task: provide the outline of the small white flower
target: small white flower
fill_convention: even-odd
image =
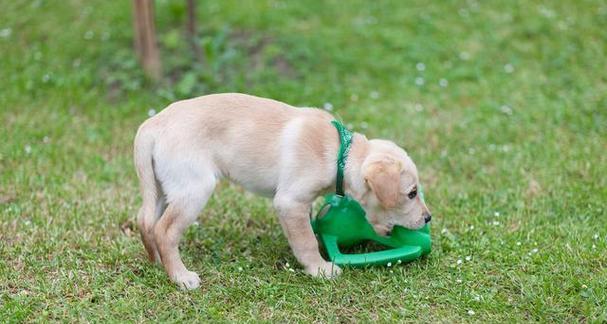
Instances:
[[[447,228],[443,228],[441,231],[441,234],[445,234],[449,231],[448,230]]]
[[[511,107],[507,105],[503,105],[500,107],[500,111],[505,114],[510,115],[512,115],[513,111]]]
[[[415,80],[415,84],[418,86],[420,86],[424,85],[425,81],[422,77],[417,77]]]
[[[243,268],[242,267],[238,267],[238,271],[243,271]]]
[[[85,31],[84,38],[84,39],[89,40],[91,40],[94,36],[94,32],[90,30],[86,32]]]
[[[491,223],[495,226],[499,226],[500,224],[500,222],[498,221],[494,221]]]
[[[444,88],[445,87],[449,86],[448,85],[448,80],[443,78],[442,77],[439,81],[439,86]]]
[[[466,61],[470,59],[471,57],[469,53],[465,51],[461,52],[460,51],[459,58],[462,60]]]
[[[533,253],[537,253],[539,251],[538,248],[535,248],[530,251]]]
[[[501,216],[500,215],[500,213],[501,212],[498,211],[494,212],[494,216],[497,217]]]
[[[460,279],[457,279],[456,282],[457,283],[461,283],[464,282]]]
[[[388,272],[393,273],[393,270],[391,270]]]
[[[287,261],[285,265],[287,268],[290,268],[290,265]]]
[[[597,233],[598,234],[594,234],[593,237],[594,240],[598,240],[599,238],[599,234]]]
[[[332,111],[333,109],[333,105],[329,102],[325,102],[323,105],[323,109],[327,110],[328,111]]]
[[[49,136],[44,136],[43,139],[43,143],[47,144],[50,143],[50,139]]]
[[[463,263],[462,259],[458,259],[456,263],[458,264],[456,265],[461,265]]]
[[[555,12],[552,10],[544,6],[540,6],[539,8],[539,12],[545,17],[547,18],[551,18],[555,17]]]
[[[31,154],[32,148],[30,145],[26,145],[24,148],[25,153],[27,154]]]
[[[475,301],[479,302],[481,300],[480,296],[475,296],[474,299]]]
[[[475,228],[475,226],[474,225],[470,225],[469,230],[474,230]]]
[[[471,261],[472,257],[470,256],[466,256],[465,260],[467,261]]]
[[[149,117],[151,117],[155,115],[156,114],[156,110],[154,109],[149,109],[147,114],[148,114]]]
[[[370,96],[373,99],[378,99],[379,97],[379,92],[377,91],[371,91]]]
[[[292,268],[287,269],[291,272],[295,272],[296,271]]]
[[[505,72],[509,74],[513,72],[514,72],[514,66],[512,64],[508,63],[509,64],[505,64],[504,67],[503,66]]]
[[[1,30],[0,31],[0,38],[6,38],[10,37],[12,33],[12,29],[10,28],[5,28]]]
[[[426,68],[425,64],[420,62],[416,64],[416,69],[419,71],[424,71]]]
[[[391,267],[392,265],[391,261],[390,263],[389,261],[387,264],[387,267]]]
[[[587,289],[588,288],[587,285],[584,284],[580,287],[583,289]]]
[[[592,249],[596,249],[596,245],[594,243],[592,246]]]
[[[519,241],[517,242],[516,243],[517,246],[521,246],[522,243]]]
[[[396,262],[399,264],[403,263],[402,262],[400,259]]]
[[[472,315],[470,316],[475,315],[475,312],[473,310],[468,310],[467,314],[468,312],[468,315]]]

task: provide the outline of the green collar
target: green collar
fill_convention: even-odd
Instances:
[[[341,122],[334,120],[331,123],[334,125],[338,132],[340,139],[340,145],[338,153],[337,164],[336,189],[336,194],[340,196],[345,196],[344,187],[344,173],[345,165],[352,142],[353,135]]]

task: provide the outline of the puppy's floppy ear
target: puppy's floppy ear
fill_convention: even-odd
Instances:
[[[389,157],[385,157],[376,161],[369,163],[363,172],[365,181],[376,196],[384,208],[394,208],[398,203],[400,188],[401,178],[400,174],[402,170],[402,166],[400,162]]]

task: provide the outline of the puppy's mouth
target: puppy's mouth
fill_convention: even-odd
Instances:
[[[418,230],[424,227],[425,223],[422,221],[423,222],[419,222],[419,224],[410,225],[412,224],[403,225],[403,227],[404,227],[410,230]]]
[[[390,237],[394,228],[395,225],[387,225],[389,226],[383,225],[379,225],[373,224],[374,231],[379,235],[382,236],[386,237]],[[421,224],[416,226],[404,225],[398,225],[400,226],[407,229],[412,230],[418,230],[424,227],[424,223]]]

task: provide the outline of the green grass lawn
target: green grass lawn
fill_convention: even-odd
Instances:
[[[607,3],[600,1],[296,1],[201,1],[198,12],[201,41],[206,53],[206,64],[195,63],[184,38],[184,1],[156,1],[156,17],[166,76],[159,85],[146,81],[133,56],[130,1],[2,1],[0,13],[0,321],[167,321],[200,320],[339,321],[496,322],[607,321]],[[390,138],[406,148],[418,165],[432,217],[433,251],[427,259],[393,267],[347,270],[334,281],[317,280],[304,275],[291,253],[268,200],[245,193],[240,187],[222,184],[199,219],[200,224],[189,229],[181,246],[185,264],[203,278],[202,288],[185,293],[172,284],[161,268],[148,263],[134,221],[140,200],[132,159],[132,140],[139,124],[151,114],[177,99],[230,90],[270,97],[295,105],[325,107],[370,138]]]

